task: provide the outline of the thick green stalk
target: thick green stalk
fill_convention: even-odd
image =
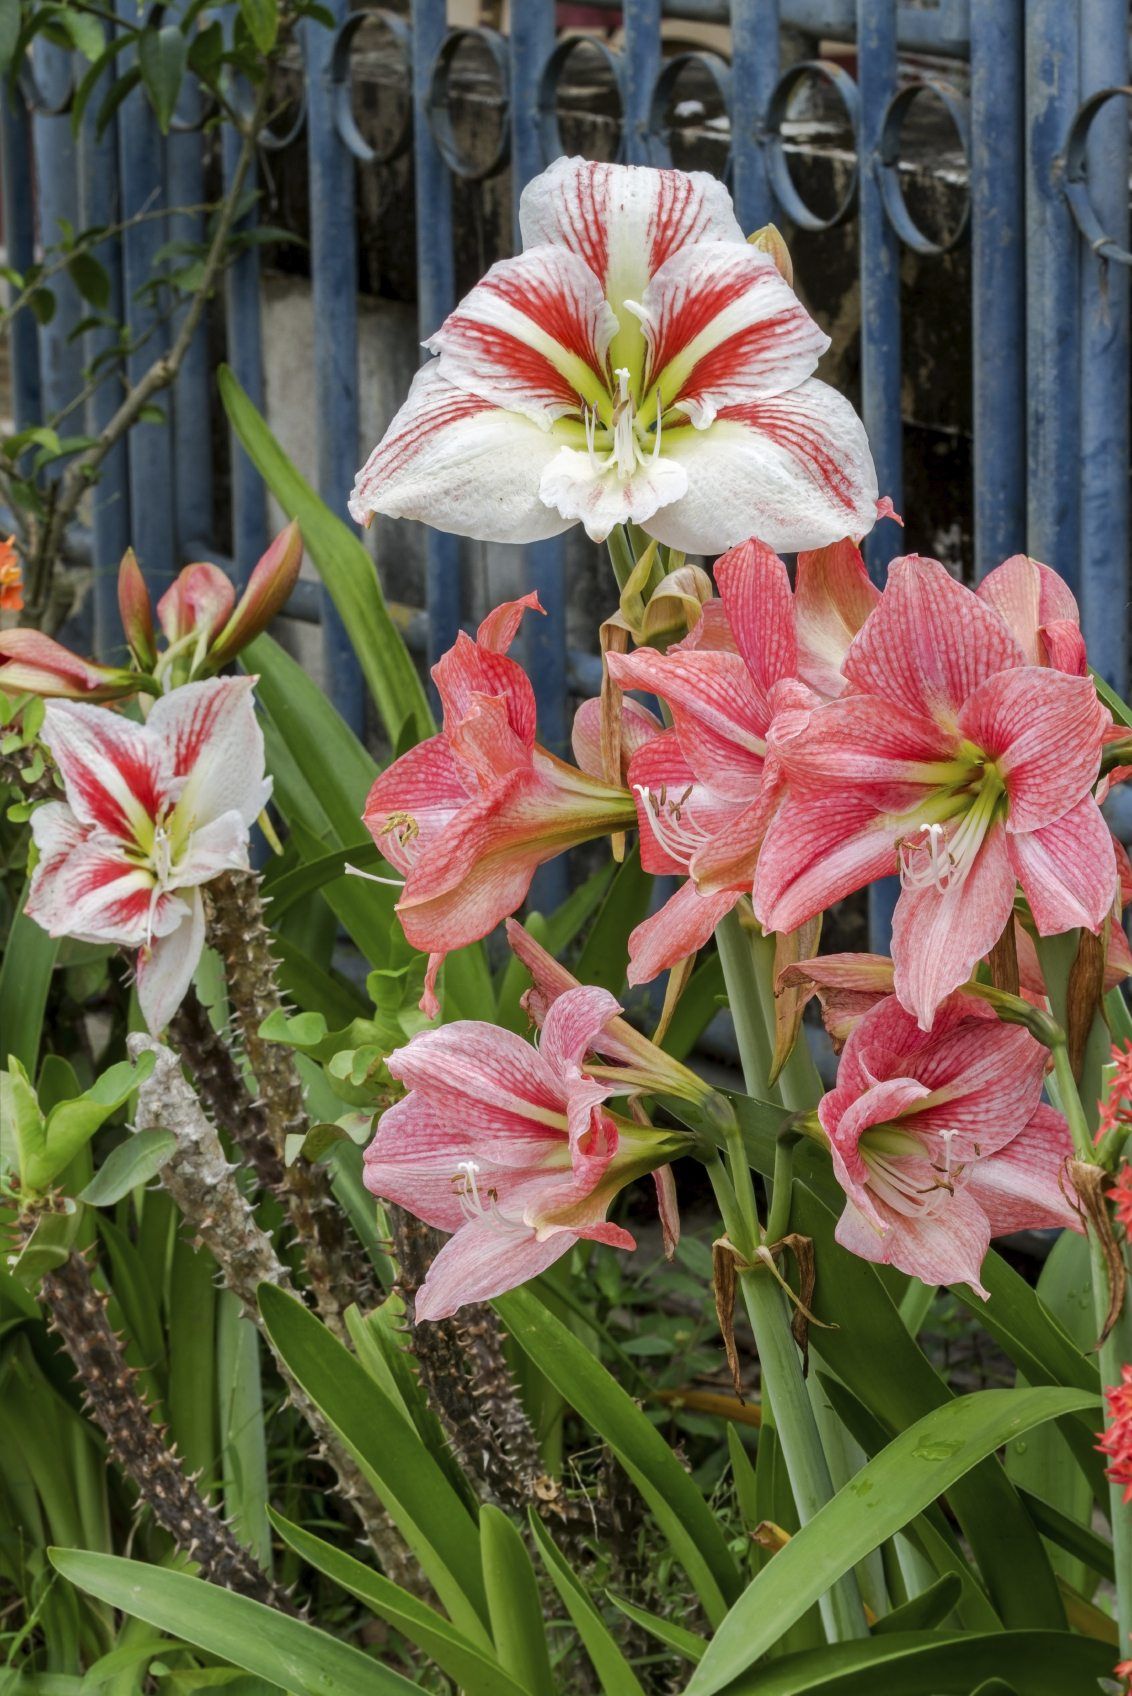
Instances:
[[[759,1356],[763,1396],[769,1402],[801,1524],[805,1525],[835,1493],[803,1374],[801,1358],[790,1329],[790,1316],[785,1295],[767,1267],[754,1265],[761,1238],[750,1171],[738,1131],[728,1138],[731,1183],[719,1199],[730,1239],[752,1270],[741,1271],[739,1280]],[[767,1026],[762,1015],[763,1000],[748,938],[734,913],[717,928],[717,940],[737,1037],[746,1091],[763,1095],[771,1053]],[[830,1641],[843,1641],[868,1634],[855,1574],[850,1571],[820,1601],[821,1616]],[[775,1215],[788,1210],[780,1189]],[[789,1184],[788,1166],[781,1174]]]
[[[1110,1483],[1108,1509],[1112,1535],[1120,1644],[1125,1649],[1132,1640],[1132,1505],[1124,1505],[1122,1484]],[[1092,1163],[1096,1155],[1085,1111],[1073,1073],[1066,1044],[1058,1043],[1053,1052],[1059,1104],[1069,1124],[1077,1158]],[[1121,1382],[1123,1365],[1132,1360],[1132,1314],[1126,1295],[1121,1313],[1098,1351],[1102,1388],[1117,1387]],[[1094,1318],[1099,1332],[1106,1322],[1110,1298],[1109,1275],[1103,1249],[1094,1230],[1089,1230]]]

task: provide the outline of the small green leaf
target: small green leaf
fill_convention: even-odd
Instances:
[[[148,28],[141,33],[138,45],[138,63],[144,85],[150,97],[162,132],[167,134],[179,93],[187,54],[186,38],[178,26],[170,23],[158,29]]]
[[[56,299],[54,293],[46,287],[38,287],[31,292],[27,299],[27,303],[40,325],[45,326],[51,323],[56,311]]]
[[[275,43],[278,31],[278,9],[277,0],[239,0],[240,14],[257,49],[264,54],[270,53]]]
[[[96,61],[104,51],[105,37],[102,25],[96,17],[77,8],[63,6],[56,15],[58,22],[76,49],[90,62]]]
[[[21,32],[20,0],[0,0],[0,76],[6,75],[12,64]]]
[[[174,1132],[156,1127],[132,1134],[111,1152],[93,1178],[81,1192],[78,1199],[98,1207],[112,1206],[136,1188],[151,1181],[166,1163],[178,1145]]]

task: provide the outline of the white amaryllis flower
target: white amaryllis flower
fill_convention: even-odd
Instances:
[[[356,480],[349,509],[359,523],[376,513],[422,519],[437,528],[489,541],[524,542],[550,537],[581,521],[592,539],[602,541],[615,526],[632,520],[664,544],[690,552],[716,554],[754,535],[776,550],[812,549],[870,529],[875,519],[876,479],[863,426],[846,399],[810,375],[829,343],[768,256],[746,243],[724,185],[710,175],[560,159],[525,189],[520,207],[523,253],[495,264],[426,345],[438,356],[418,373],[405,403]]]
[[[25,912],[51,934],[138,949],[137,984],[141,1010],[153,1035],[162,1031],[186,993],[204,944],[204,917],[200,887],[227,869],[248,867],[248,830],[266,803],[272,783],[264,776],[264,744],[252,702],[253,678],[228,678],[186,684],[157,701],[143,725],[104,707],[67,701],[48,705],[41,734],[63,778],[66,800],[43,804],[31,816],[38,857]]]

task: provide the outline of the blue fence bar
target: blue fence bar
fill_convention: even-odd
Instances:
[[[123,643],[117,600],[117,566],[130,541],[128,450],[124,438],[105,456],[99,478],[90,491],[95,653],[102,659],[121,658]],[[121,359],[112,354],[118,339],[115,324],[123,319],[122,261],[120,243],[112,237],[94,250],[110,281],[106,311],[112,323],[87,330],[82,347],[93,389],[87,404],[87,432],[98,435],[110,420],[120,402]],[[96,135],[97,114],[88,107],[83,120],[80,154],[80,202],[83,227],[112,226],[119,218],[117,157],[118,131],[116,116],[111,118],[101,138]]]
[[[336,515],[348,521],[346,505],[359,455],[357,348],[357,250],[354,199],[354,160],[336,125],[333,68],[335,34],[313,20],[305,25],[303,46],[307,81],[307,134],[310,189],[310,235],[316,408],[318,423],[318,484],[320,494]],[[324,589],[322,614],[323,650],[327,691],[342,716],[360,734],[364,719],[364,688],[360,669],[345,629]],[[332,12],[339,29],[347,16],[346,0],[333,0]]]
[[[168,343],[168,329],[151,294],[142,300],[141,292],[157,271],[155,256],[167,239],[165,219],[164,145],[153,110],[142,89],[134,88],[118,110],[120,200],[123,220],[140,219],[125,230],[122,238],[123,296],[134,343],[126,361],[128,381],[136,382]],[[173,509],[173,445],[171,433],[162,423],[136,424],[128,434],[131,541],[146,575],[158,591],[173,578],[178,561],[169,516]],[[137,21],[134,0],[118,0],[118,14],[127,24]],[[125,71],[124,55],[118,59],[119,71]]]
[[[650,163],[649,122],[653,88],[661,67],[660,26],[662,8],[661,0],[626,0],[623,8],[624,36],[622,81],[623,125],[622,155],[626,163],[645,164]]]
[[[0,88],[0,177],[2,184],[4,233],[9,265],[22,275],[33,262],[35,253],[35,202],[29,186],[33,183],[33,157],[30,114],[19,92],[14,95],[6,78]],[[43,415],[40,381],[37,328],[31,312],[18,313],[10,331],[9,346],[14,422],[19,430],[41,420]]]
[[[980,0],[971,10],[971,88],[972,130],[969,162],[972,242],[974,485],[975,569],[979,576],[1025,546],[1026,520],[1025,394],[1026,388],[1024,232],[1025,210],[1022,50],[1023,36],[1023,0]]]
[[[1079,451],[1079,246],[1077,232],[1064,198],[1060,158],[1078,100],[1079,20],[1077,9],[1059,0],[1026,0],[1026,118],[1029,131],[1027,181],[1027,366],[1028,550],[1056,569],[1076,588],[1079,580],[1080,506]]]
[[[33,70],[41,101],[32,125],[39,195],[39,236],[44,249],[57,251],[69,231],[78,230],[80,218],[77,151],[65,107],[74,72],[74,54],[40,39],[32,52]],[[76,402],[83,388],[82,342],[71,334],[85,310],[74,282],[64,271],[51,280],[56,309],[48,322],[40,324],[40,378],[43,404],[48,415],[57,421],[60,435],[81,435],[84,417]]]
[[[254,405],[262,412],[266,406],[260,307],[260,265],[258,245],[251,244],[229,265],[225,274],[225,310],[228,362]],[[245,582],[268,543],[266,495],[263,481],[244,450],[231,435],[232,498],[232,551],[239,583]],[[222,148],[224,183],[230,185],[241,149],[241,137],[229,126],[224,129]],[[258,219],[253,205],[238,222],[237,229],[252,230]],[[245,178],[245,192],[250,196],[257,188],[257,173],[254,165]]]
[[[1129,575],[1129,268],[1088,240],[1079,240],[1081,314],[1080,429],[1081,498],[1080,535],[1082,621],[1091,663],[1112,683],[1121,688],[1127,675]],[[1118,248],[1127,251],[1129,232],[1129,151],[1128,106],[1122,94],[1095,107],[1087,132],[1087,195],[1103,231]],[[1128,10],[1125,0],[1096,0],[1082,19],[1080,77],[1082,102],[1128,79]]]
[[[209,544],[213,539],[213,482],[211,412],[212,386],[205,321],[201,321],[174,384],[172,407],[175,429],[174,487],[176,532],[179,559],[190,543]],[[183,85],[173,126],[165,142],[170,241],[201,246],[207,239],[207,218],[201,209],[205,200],[204,158],[199,127],[204,116],[199,88],[190,81]],[[174,335],[189,304],[186,299],[173,319]],[[174,267],[186,264],[188,255],[174,258]]]
[[[774,219],[776,209],[768,175],[765,147],[765,119],[779,71],[779,9],[777,0],[733,0],[732,19],[731,131],[733,164],[733,192],[737,216],[744,231],[749,234]]]
[[[451,236],[451,186],[448,171],[428,123],[427,107],[432,65],[446,35],[445,0],[412,0],[413,47],[412,58],[413,130],[418,273],[418,319],[422,340],[433,333],[455,305],[454,257]],[[429,661],[433,661],[454,642],[461,619],[460,544],[455,537],[429,529],[426,538],[426,599],[430,622]]]

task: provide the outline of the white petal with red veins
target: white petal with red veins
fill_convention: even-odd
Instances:
[[[684,498],[665,507],[648,525],[649,533],[664,544],[697,553],[720,553],[755,534],[777,552],[825,546],[846,536],[868,533],[875,521],[876,477],[863,425],[850,404],[832,388],[810,378],[789,393],[723,409],[709,429],[681,428],[664,432],[662,454],[686,469],[689,489]]]
[[[55,759],[64,782],[67,799],[80,821],[129,842],[154,819],[168,798],[173,771],[167,752],[147,729],[105,708],[77,702],[52,702],[46,709],[41,737]]]
[[[137,987],[140,1008],[152,1035],[159,1035],[176,1011],[187,992],[204,945],[205,927],[203,904],[199,891],[194,890],[189,898],[189,907],[174,929],[154,941],[151,948],[138,954]]]
[[[173,771],[185,780],[177,801],[177,815],[192,830],[234,811],[249,828],[262,810],[270,794],[271,782],[264,777],[265,754],[263,736],[256,717],[253,698],[254,677],[216,679],[186,684],[155,702],[145,726],[147,736],[162,739],[172,751]]]
[[[563,248],[547,245],[495,263],[425,346],[440,357],[439,371],[444,380],[498,407],[518,412],[545,427],[555,418],[578,411],[580,393],[592,401],[607,390],[606,355],[618,322],[593,272],[580,258]]]
[[[540,498],[570,523],[581,521],[592,541],[602,542],[617,525],[632,522],[645,526],[659,510],[681,500],[689,486],[685,468],[664,455],[644,461],[628,478],[622,476],[615,465],[603,470],[588,453],[563,447],[544,469],[539,486]]]
[[[443,380],[436,360],[417,373],[406,401],[356,479],[348,510],[357,523],[366,523],[373,514],[422,519],[436,528],[486,541],[531,542],[561,533],[572,523],[547,507],[538,496],[541,476],[559,451],[560,442],[525,416],[504,410]]]

